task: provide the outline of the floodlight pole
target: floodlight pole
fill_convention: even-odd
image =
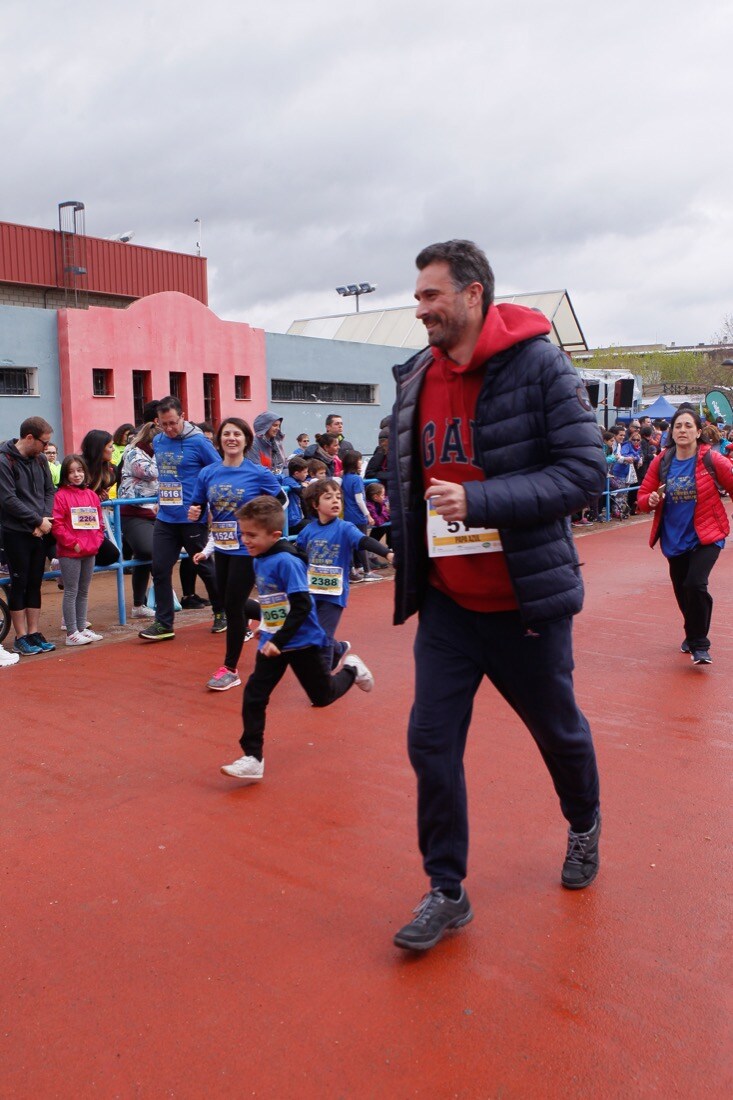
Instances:
[[[354,296],[356,312],[359,313],[359,298],[362,294],[371,293],[377,289],[377,284],[365,283],[359,284],[349,284],[344,286],[340,286],[336,288],[337,293],[343,297]]]

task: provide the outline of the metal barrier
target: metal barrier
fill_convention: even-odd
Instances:
[[[146,497],[142,498],[118,498],[102,502],[102,507],[112,510],[111,522],[114,540],[120,551],[120,559],[114,564],[107,566],[95,566],[94,573],[116,573],[118,613],[119,624],[124,626],[127,622],[124,576],[126,570],[142,565],[151,566],[153,561],[136,559],[123,559],[122,554],[123,538],[120,511],[121,506],[157,503],[157,497]],[[56,579],[61,576],[59,569],[44,572],[44,580]],[[287,503],[284,508],[285,512],[284,537],[291,539],[296,538],[288,534]],[[1,577],[0,586],[9,585],[9,577]],[[180,561],[188,556],[184,550],[179,557]],[[287,488],[283,490],[287,495]]]

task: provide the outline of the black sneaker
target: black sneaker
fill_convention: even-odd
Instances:
[[[175,636],[173,629],[165,626],[156,619],[149,626],[139,632],[138,636],[144,640],[155,641],[173,639]]]
[[[567,850],[561,876],[562,885],[569,889],[581,889],[593,882],[599,870],[599,841],[601,830],[601,815],[599,811],[595,824],[590,831],[583,833],[578,833],[569,828]]]
[[[436,945],[448,929],[461,927],[473,920],[473,912],[465,889],[461,886],[461,893],[459,899],[455,901],[447,897],[437,888],[432,889],[423,898],[414,911],[415,919],[399,930],[394,937],[394,945],[406,949],[420,951],[429,949]]]
[[[712,663],[712,659],[708,650],[693,650],[691,654],[692,660],[696,665],[704,665]],[[35,635],[30,637],[35,638]]]
[[[227,621],[226,614],[223,612],[214,614],[213,624],[211,628],[211,633],[218,634],[226,631],[227,627]]]
[[[39,647],[41,651],[46,652],[54,651],[56,647],[54,643],[48,641],[43,634],[39,632],[36,632],[27,636],[31,643]]]
[[[182,597],[181,601],[181,608],[185,610],[198,610],[210,606],[210,601],[195,594]]]
[[[680,644],[680,652],[684,654],[688,654],[691,652],[690,647],[686,639]]]

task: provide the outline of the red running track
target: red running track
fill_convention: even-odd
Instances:
[[[478,694],[467,758],[472,824],[470,890],[476,920],[423,957],[395,950],[390,939],[425,889],[416,849],[414,786],[402,742],[411,693],[411,627],[391,627],[391,582],[355,588],[343,629],[376,674],[377,687],[370,697],[355,690],[328,711],[311,710],[293,677],[286,676],[270,707],[264,783],[248,786],[224,779],[217,767],[238,755],[240,689],[214,696],[202,688],[223,647],[203,623],[181,628],[175,642],[146,645],[133,639],[30,659],[0,674],[3,707],[0,1097],[526,1098],[725,1097],[732,1095],[731,1050],[730,670],[733,659],[733,550],[725,550],[712,576],[714,665],[701,670],[677,652],[682,633],[662,557],[648,549],[646,522],[579,538],[589,597],[576,626],[577,688],[595,733],[602,775],[604,814],[601,875],[589,890],[571,894],[558,886],[565,831],[550,784],[529,736],[488,684]],[[241,667],[250,668],[254,650],[247,646]]]

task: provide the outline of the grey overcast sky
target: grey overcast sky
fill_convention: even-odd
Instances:
[[[193,252],[201,218],[203,251],[209,260],[210,306],[220,316],[283,332],[293,319],[345,311],[333,288],[353,280],[378,283],[364,309],[411,303],[415,254],[427,242],[468,236],[485,248],[496,274],[498,294],[567,288],[590,345],[708,341],[733,310],[731,241],[733,226],[730,47],[733,18],[732,0],[557,0],[440,0],[378,0],[356,5],[337,0],[206,0],[130,0],[116,6],[80,0],[0,0],[0,198],[0,220],[54,228],[59,200],[84,201],[87,233],[103,237],[133,229],[136,244]]]

